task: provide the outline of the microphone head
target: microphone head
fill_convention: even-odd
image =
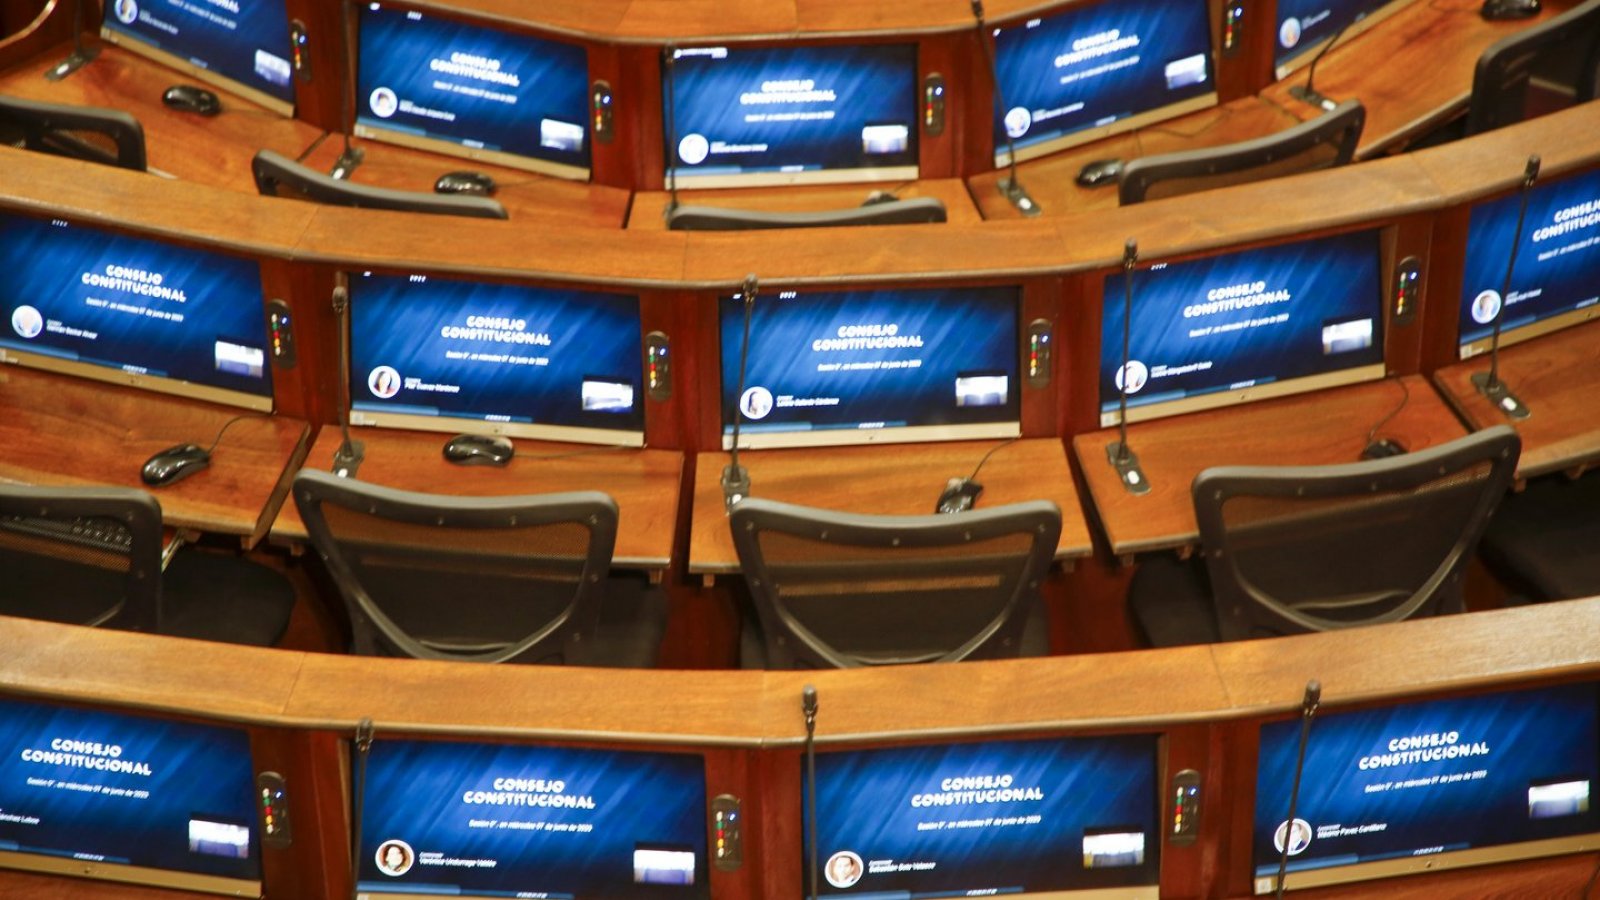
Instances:
[[[1137,261],[1138,253],[1137,242],[1135,238],[1129,237],[1125,243],[1123,258],[1123,265],[1125,269],[1132,268]]]
[[[1537,178],[1539,174],[1541,166],[1541,160],[1540,155],[1535,154],[1528,156],[1524,176],[1524,183],[1525,187],[1531,187]]]
[[[334,288],[332,295],[332,300],[334,312],[338,315],[343,315],[347,308],[348,298],[348,290],[344,285],[339,285]]]
[[[1315,712],[1320,704],[1321,686],[1319,680],[1313,679],[1307,683],[1303,700],[1303,711],[1308,715]]]
[[[748,304],[753,302],[758,290],[758,280],[756,274],[752,273],[746,276],[743,282],[742,289],[743,298],[744,302]]]
[[[970,4],[972,13],[975,19],[981,23],[984,18],[984,10],[982,0],[971,0]]]
[[[816,713],[818,707],[817,692],[813,685],[808,684],[804,686],[802,694],[802,709],[808,716]]]

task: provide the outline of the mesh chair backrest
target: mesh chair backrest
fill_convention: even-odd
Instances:
[[[1228,640],[1342,628],[1459,611],[1461,573],[1486,526],[1490,514],[1508,488],[1519,456],[1519,437],[1508,426],[1498,426],[1431,449],[1371,462],[1315,467],[1232,467],[1208,469],[1197,477],[1192,489],[1222,638]]]
[[[339,206],[507,220],[509,214],[498,201],[482,196],[424,193],[383,188],[336,179],[293,161],[273,151],[263,149],[252,159],[252,174],[261,195]]]
[[[0,95],[0,132],[20,137],[23,148],[145,172],[147,166],[144,136],[141,124],[130,114],[119,110],[48,103]]]
[[[1595,97],[1597,68],[1600,62],[1600,0],[1589,0],[1554,17],[1519,30],[1487,47],[1477,60],[1464,133],[1471,136],[1521,121],[1529,116],[1528,89],[1533,79],[1544,76],[1546,69],[1571,70],[1575,103],[1585,102]]]
[[[1364,127],[1365,111],[1359,100],[1348,100],[1318,118],[1270,136],[1222,146],[1139,158],[1128,162],[1119,180],[1119,202],[1125,205],[1344,165],[1352,159]]]
[[[735,546],[762,625],[770,668],[824,668],[1017,656],[1028,615],[1039,601],[1039,587],[1053,558],[1061,527],[1060,511],[1052,502],[1038,501],[952,515],[906,516],[863,516],[752,498],[737,504],[730,514]]]
[[[160,626],[162,530],[160,505],[149,493],[131,488],[58,488],[0,485],[0,613],[64,621],[62,611],[70,605],[78,624],[156,631]]]
[[[340,590],[351,616],[355,652],[483,662],[584,662],[586,642],[593,640],[614,544],[617,510],[609,496],[594,491],[491,498],[450,497],[396,490],[306,469],[295,476],[294,497],[312,540]]]

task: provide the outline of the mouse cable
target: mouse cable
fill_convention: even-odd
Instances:
[[[1387,424],[1404,409],[1409,400],[1409,389],[1404,379],[1400,378],[1396,380],[1402,389],[1403,396],[1399,404],[1372,427],[1367,436],[1366,444],[1371,445],[1380,429]]]
[[[243,414],[235,416],[222,425],[212,443],[206,450],[208,454],[214,451],[229,428],[240,421],[248,419],[264,419],[273,417],[271,413],[259,413],[255,414]]]
[[[975,480],[982,468],[997,451],[1018,441],[1021,437],[1014,437],[1005,440],[996,445],[989,450],[985,454],[974,469],[968,480]]]

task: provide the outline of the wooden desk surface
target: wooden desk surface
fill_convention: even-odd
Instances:
[[[1590,322],[1501,349],[1499,356],[1499,375],[1531,411],[1529,418],[1519,421],[1511,420],[1485,398],[1470,381],[1472,373],[1487,372],[1490,363],[1486,354],[1437,370],[1433,377],[1441,393],[1473,428],[1479,430],[1505,422],[1518,430],[1523,442],[1517,474],[1520,479],[1560,470],[1581,467],[1600,459],[1600,366],[1600,322]]]
[[[931,179],[900,184],[886,183],[679,191],[679,204],[698,204],[734,208],[784,212],[834,210],[860,206],[872,191],[893,191],[901,199],[935,197],[945,204],[949,224],[971,225],[983,221],[961,179]],[[664,212],[670,200],[669,192],[640,192],[635,194],[627,225],[630,230],[665,230]]]
[[[101,42],[102,51],[94,61],[58,83],[47,81],[42,75],[70,52],[71,44],[64,44],[0,76],[0,92],[33,100],[112,108],[131,113],[144,128],[149,169],[185,180],[252,194],[256,192],[250,161],[257,150],[268,148],[294,159],[321,134],[321,130],[298,119],[287,118],[219,88],[203,85],[218,94],[224,110],[213,118],[172,110],[160,101],[167,87],[180,83],[197,83],[195,79],[121,48]]]
[[[1194,478],[1205,468],[1223,465],[1320,465],[1358,461],[1370,429],[1403,402],[1401,380],[1409,396],[1403,408],[1378,432],[1413,451],[1446,442],[1467,432],[1422,376],[1407,376],[1137,423],[1129,426],[1129,441],[1152,488],[1148,495],[1130,495],[1107,460],[1106,445],[1117,438],[1116,428],[1077,435],[1072,442],[1091,495],[1115,553],[1121,555],[1193,545],[1199,538],[1190,489]]]
[[[1479,13],[1482,0],[1417,0],[1363,33],[1340,41],[1317,66],[1315,86],[1318,91],[1333,100],[1360,99],[1368,112],[1356,158],[1363,159],[1388,153],[1465,110],[1478,57],[1493,42],[1553,16],[1576,4],[1563,0],[1546,2],[1540,16],[1518,21],[1485,21]],[[1261,93],[1306,121],[1323,113],[1321,109],[1289,96],[1289,86],[1304,84],[1307,73],[1302,67]]]
[[[1262,137],[1289,128],[1301,121],[1276,103],[1251,96],[1021,163],[1018,167],[1020,181],[1041,208],[1041,215],[1048,216],[1116,208],[1119,204],[1117,186],[1114,180],[1093,188],[1080,187],[1075,180],[1080,169],[1089,162],[1113,157],[1128,161],[1138,157],[1185,150],[1193,150]],[[970,191],[985,219],[1011,219],[1023,217],[999,191],[998,181],[1009,176],[1008,167],[969,178]]]
[[[948,478],[968,476],[998,440],[744,451],[739,456],[751,476],[752,496],[843,511],[890,515],[930,514]],[[1051,499],[1061,508],[1063,524],[1056,559],[1086,557],[1091,551],[1090,536],[1062,445],[1054,438],[1021,439],[996,451],[977,477],[986,489],[977,502],[980,509],[1033,499]],[[697,453],[689,571],[706,574],[738,572],[739,566],[729,530],[720,479],[730,454],[718,452]]]
[[[485,173],[494,179],[498,188],[492,198],[504,205],[513,223],[556,227],[579,224],[602,228],[620,228],[629,209],[629,190],[569,180],[371,140],[352,139],[352,146],[363,149],[366,158],[349,177],[353,183],[431,194],[438,177],[450,171],[473,171]],[[301,163],[326,174],[343,152],[343,138],[332,134]]]
[[[5,365],[0,376],[0,476],[25,484],[134,487],[150,491],[160,501],[165,525],[240,536],[247,548],[263,537],[285,495],[291,465],[304,451],[310,430],[305,422],[280,416],[262,416],[219,405]],[[149,488],[140,480],[140,469],[150,456],[173,445],[192,442],[208,447],[224,424],[238,415],[250,416],[231,425],[214,451],[210,467],[164,487]]]
[[[516,439],[517,454],[506,467],[453,465],[442,458],[442,449],[450,434],[370,428],[353,429],[352,438],[365,444],[365,458],[357,474],[361,480],[400,489],[468,496],[495,496],[598,489],[610,494],[620,508],[614,565],[645,569],[664,569],[671,560],[684,454],[676,450],[617,448]],[[307,533],[294,502],[285,502],[271,532],[274,543],[295,544],[306,541]],[[323,426],[304,465],[327,471],[342,440],[340,427]]]

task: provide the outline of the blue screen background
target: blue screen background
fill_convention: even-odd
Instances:
[[[668,147],[668,166],[675,160],[681,175],[775,172],[781,170],[843,170],[916,165],[919,127],[916,52],[915,45],[836,45],[774,48],[727,47],[725,58],[715,59],[696,50],[681,51],[672,77],[675,125],[664,103],[663,116],[669,144],[673,133],[679,143],[700,135],[713,149],[701,164],[683,158]],[[771,104],[740,105],[743,94],[760,94],[764,82],[813,80],[815,91],[832,90],[837,99]],[[892,153],[865,153],[861,129],[868,125],[904,125],[907,133],[906,149]],[[747,115],[832,112],[831,119],[748,122]],[[734,148],[765,144],[767,149],[720,153],[714,150],[718,141]]]
[[[360,878],[362,888],[449,894],[461,892],[511,896],[522,890],[552,897],[708,898],[704,759],[691,755],[509,745],[379,740],[372,745],[366,784]],[[570,809],[465,803],[467,791],[496,792],[496,778],[541,779],[564,782],[564,794],[593,797],[595,809]],[[695,853],[694,885],[634,884],[633,856],[636,843],[680,847]],[[384,875],[375,865],[378,848],[392,838],[406,841],[420,858],[410,871],[398,877]],[[468,827],[473,819],[594,826],[589,832]],[[422,856],[440,852],[447,858],[497,860],[493,868],[458,868],[422,865]]]
[[[640,313],[637,297],[584,291],[462,281],[420,276],[373,275],[351,279],[351,394],[355,410],[478,419],[507,415],[512,422],[643,431]],[[548,334],[550,345],[444,338],[441,333],[446,327],[465,327],[469,316],[524,320],[526,332]],[[635,394],[631,410],[612,412],[583,410],[582,387],[586,375],[630,384]],[[404,379],[460,387],[458,394],[403,387],[388,399],[374,393],[371,375],[380,366],[392,367]],[[451,353],[548,359],[547,366],[446,356]]]
[[[1378,231],[1364,231],[1211,257],[1135,271],[1129,358],[1151,370],[1145,387],[1128,395],[1129,408],[1229,389],[1231,385],[1252,380],[1260,384],[1382,362],[1384,348]],[[1101,411],[1115,411],[1120,393],[1115,378],[1121,362],[1124,297],[1123,275],[1120,271],[1105,278],[1100,371]],[[1263,282],[1266,292],[1288,290],[1291,300],[1232,311],[1184,318],[1185,306],[1206,302],[1209,291]],[[1368,316],[1374,321],[1371,347],[1324,355],[1322,337],[1324,321]],[[1191,337],[1191,330],[1239,323],[1287,314],[1288,321]],[[1162,377],[1156,375],[1156,366],[1179,367],[1210,361],[1211,368]]]
[[[39,819],[38,825],[0,819],[0,849],[60,856],[84,854],[111,862],[167,870],[252,880],[261,878],[249,739],[243,730],[99,711],[65,708],[5,699],[0,702],[0,808],[10,815]],[[150,776],[23,760],[25,751],[53,752],[50,743],[58,739],[120,746],[120,760],[148,764]],[[208,820],[229,822],[249,828],[249,853],[242,860],[189,851],[189,821],[194,812]],[[112,790],[147,791],[149,796],[113,795]],[[64,789],[66,784],[92,786],[95,790]]]
[[[105,26],[119,33],[133,36],[170,54],[286,102],[294,102],[295,94],[290,65],[291,44],[285,0],[240,0],[238,14],[211,3],[162,0],[105,0]],[[136,11],[132,22],[122,21],[128,10]]]
[[[361,5],[356,122],[369,127],[387,129],[588,169],[590,161],[587,52],[581,47],[522,34],[509,33],[393,7]],[[498,71],[519,81],[516,85],[431,69],[434,60],[449,62],[456,53],[500,61]],[[558,147],[541,145],[541,120],[554,119],[583,130],[577,146]],[[373,95],[380,87],[392,91],[397,103],[413,103],[419,108],[454,115],[452,121],[398,108],[387,119],[375,113]],[[468,94],[461,91],[489,92],[512,101]]]
[[[272,396],[271,366],[265,357],[267,341],[258,264],[250,260],[45,220],[0,216],[0,306],[0,346],[118,368],[129,366],[174,379],[268,397]],[[163,275],[162,287],[181,289],[188,298],[183,302],[83,283],[84,274],[105,275],[109,265]],[[220,338],[262,351],[264,361],[257,376],[218,370],[215,343]],[[22,336],[17,327],[19,305],[34,308],[45,323],[57,321],[80,332],[76,335],[43,329],[32,340]],[[91,300],[120,304],[136,311],[132,312],[88,305]],[[183,316],[181,322],[138,311]]]
[[[1501,330],[1522,326],[1600,301],[1600,281],[1595,274],[1600,268],[1600,170],[1536,186],[1528,198],[1528,209],[1512,280],[1512,302],[1503,307]],[[1492,290],[1497,296],[1503,286],[1520,204],[1516,194],[1474,207],[1471,213],[1459,318],[1461,344],[1490,337],[1494,319],[1479,324],[1472,315],[1473,301],[1481,291]],[[1589,214],[1572,211],[1583,204],[1594,204]],[[1568,231],[1555,234],[1544,229],[1571,227]],[[1557,213],[1564,214],[1561,224],[1554,221]]]
[[[936,862],[931,870],[864,874],[854,885],[842,890],[819,878],[821,895],[881,895],[877,892],[908,892],[913,896],[962,896],[964,891],[997,888],[1032,892],[1157,883],[1159,864],[1156,737],[1150,735],[938,745],[817,755],[818,857],[824,861],[841,850],[855,851],[864,861]],[[944,779],[1010,774],[1013,788],[1039,787],[1044,799],[913,807],[912,797],[940,793]],[[1138,866],[1088,869],[1083,866],[1083,830],[1106,827],[1144,832],[1145,862]],[[1038,816],[1037,823],[955,828],[952,822]],[[948,827],[919,831],[923,823],[944,822]]]
[[[1213,92],[1210,27],[1204,0],[1114,0],[1085,7],[1074,7],[1039,21],[1033,28],[1021,23],[1004,26],[994,38],[996,66],[1005,101],[1012,108],[1029,109],[1032,123],[1024,134],[1013,136],[1016,147],[1021,148]],[[1075,42],[1116,30],[1124,41],[1137,37],[1138,45],[1102,55],[1094,55],[1057,69],[1057,56],[1073,52]],[[1168,63],[1197,55],[1204,56],[1203,80],[1169,89],[1165,71]],[[997,153],[1005,149],[1006,139],[1003,120],[997,112],[992,124]],[[1090,72],[1120,61],[1128,64],[1096,75]]]
[[[1588,779],[1592,790],[1600,773],[1600,743],[1596,730],[1597,689],[1592,683],[1565,686],[1417,703],[1319,716],[1312,725],[1296,815],[1311,824],[1314,836],[1319,826],[1387,823],[1383,830],[1349,836],[1314,837],[1304,853],[1290,858],[1290,870],[1406,856],[1422,848],[1466,849],[1590,832],[1600,829],[1600,810],[1591,803],[1589,813],[1531,820],[1528,813],[1529,782],[1551,779]],[[1276,874],[1279,856],[1272,835],[1286,815],[1300,729],[1299,719],[1262,725],[1255,811],[1254,858],[1257,874]],[[1386,753],[1393,738],[1458,732],[1460,744],[1486,742],[1489,754],[1360,770],[1361,758]],[[1470,780],[1367,792],[1369,786],[1481,771],[1487,775]]]
[[[779,404],[763,419],[744,418],[742,432],[854,428],[862,423],[914,426],[1019,421],[1017,320],[1020,298],[1016,287],[921,289],[791,294],[756,298],[752,315],[746,386],[767,388]],[[723,297],[720,306],[723,414],[724,433],[731,432],[734,419],[744,307],[739,297]],[[836,338],[840,327],[896,322],[899,336],[922,335],[923,347],[815,351],[813,341]],[[1006,374],[1009,389],[1004,405],[957,407],[955,397],[956,378],[963,373]],[[819,372],[818,365],[869,364],[921,360],[920,367]],[[781,397],[839,399],[838,405],[783,408]]]

